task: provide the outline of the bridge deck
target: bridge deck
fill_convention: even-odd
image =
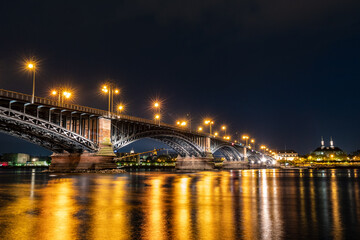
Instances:
[[[155,121],[147,119],[121,114],[113,113],[109,115],[109,112],[104,110],[73,104],[65,103],[61,103],[58,101],[46,98],[40,97],[35,96],[34,100],[34,104],[45,105],[51,107],[56,107],[89,114],[99,116],[106,118],[127,120],[135,122],[146,123],[152,125],[156,125]],[[0,96],[9,99],[16,100],[31,103],[32,97],[31,95],[21,93],[2,89],[0,89]],[[161,126],[175,129],[179,131],[190,132],[189,130],[171,124],[161,123]],[[209,136],[206,134],[197,133],[194,135],[205,136]]]

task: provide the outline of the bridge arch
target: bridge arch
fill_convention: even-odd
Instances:
[[[97,145],[91,141],[58,125],[42,119],[8,108],[0,107],[0,131],[6,134],[14,136],[25,140],[41,146],[54,152],[59,153],[63,152],[64,150],[70,152],[84,152],[82,151],[94,152],[98,149]]]
[[[200,157],[205,155],[203,149],[192,141],[190,138],[183,134],[170,130],[164,130],[158,129],[160,130],[150,130],[136,133],[129,136],[122,136],[118,134],[118,136],[114,136],[115,138],[113,142],[114,150],[118,150],[123,147],[142,139],[148,138],[156,140],[161,142],[167,145],[176,151],[181,157],[190,156]]]
[[[240,153],[237,148],[228,144],[221,144],[216,146],[212,149],[212,153],[214,154],[219,151],[220,153],[224,155],[225,159],[228,161],[241,161],[243,157],[243,154]]]

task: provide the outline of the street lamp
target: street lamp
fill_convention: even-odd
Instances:
[[[157,120],[160,127],[160,114],[155,114],[154,118],[155,120],[155,124],[156,122]]]
[[[62,106],[64,101],[64,97],[65,99],[69,99],[72,95],[72,93],[68,90],[66,90],[61,88],[58,90],[52,90],[51,94],[54,96],[58,95],[58,101],[60,106]]]
[[[243,134],[242,139],[245,140],[245,148],[248,144],[248,142],[249,136],[245,135],[244,136]]]
[[[251,141],[250,141],[254,149],[255,150],[256,150],[255,143],[255,139],[251,139]]]
[[[224,125],[220,128],[224,131],[224,135],[226,135],[226,129],[227,129],[225,125]]]
[[[261,149],[262,149],[265,154],[266,145],[265,147],[265,145],[261,145],[260,148]]]
[[[215,132],[214,135],[216,138],[218,136],[218,132]]]
[[[203,131],[203,127],[199,126],[201,127],[198,127],[198,130],[199,132]]]
[[[185,121],[177,121],[176,124],[181,127],[186,127],[187,126],[187,122]]]
[[[160,125],[160,120],[161,122],[160,118],[160,114],[161,110],[160,102],[158,101],[154,101],[153,104],[153,108],[155,109],[155,120],[158,120],[159,127]],[[158,117],[157,119],[156,117],[157,115]]]
[[[125,106],[123,104],[119,104],[117,108],[117,109],[120,115],[125,109]]]
[[[209,125],[210,136],[211,135],[212,135],[211,125],[212,125],[215,123],[211,120],[206,120],[203,122],[207,125]]]
[[[109,83],[105,85],[103,85],[102,92],[105,92],[103,93],[108,94],[108,110],[110,116],[113,111],[113,96],[114,94],[118,94],[120,93],[119,89],[116,88],[113,83]]]
[[[33,76],[32,91],[32,96],[31,101],[32,105],[34,103],[35,93],[35,76],[36,68],[35,63],[31,62],[30,62],[28,63],[27,64],[27,69],[33,72]]]

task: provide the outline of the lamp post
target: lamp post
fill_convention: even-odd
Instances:
[[[113,111],[113,95],[115,94],[119,94],[120,91],[116,88],[115,88],[114,84],[110,83],[108,84],[103,86],[102,91],[103,92],[106,94],[108,94],[108,107],[109,117]]]
[[[155,120],[155,124],[157,120],[160,127],[160,114],[155,114],[155,118],[154,116]]]
[[[224,132],[224,136],[226,136],[226,129],[227,129],[225,125],[224,124],[221,128]]]
[[[247,161],[247,152],[248,142],[249,136],[248,135],[244,135],[243,134],[242,139],[245,140],[244,153],[244,161]]]
[[[55,96],[58,95],[58,101],[60,106],[62,106],[64,102],[64,98],[69,99],[71,97],[72,93],[70,91],[63,89],[60,88],[59,90],[54,90],[50,93]]]
[[[35,93],[35,76],[36,68],[35,63],[30,62],[27,64],[27,68],[31,71],[33,72],[32,91],[32,96],[31,101],[32,105],[34,103]]]
[[[212,120],[206,120],[203,122],[207,125],[209,125],[209,130],[211,136],[212,134],[212,130],[211,125],[215,124],[214,123]]]
[[[156,100],[153,104],[153,106],[155,109],[155,123],[157,119],[158,121],[159,127],[160,125],[161,120],[160,116],[161,116],[160,114],[161,110],[160,103],[157,101]]]
[[[255,139],[251,139],[251,141],[250,141],[254,150],[256,150],[255,141]]]

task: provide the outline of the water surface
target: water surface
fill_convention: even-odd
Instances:
[[[93,174],[79,174],[67,175],[42,173],[35,170],[0,170],[0,239],[116,239],[288,239],[359,239],[360,233],[360,183],[359,178],[360,170],[297,170],[289,171],[266,169],[268,170],[248,170],[188,173],[162,172],[135,172],[115,175]]]

